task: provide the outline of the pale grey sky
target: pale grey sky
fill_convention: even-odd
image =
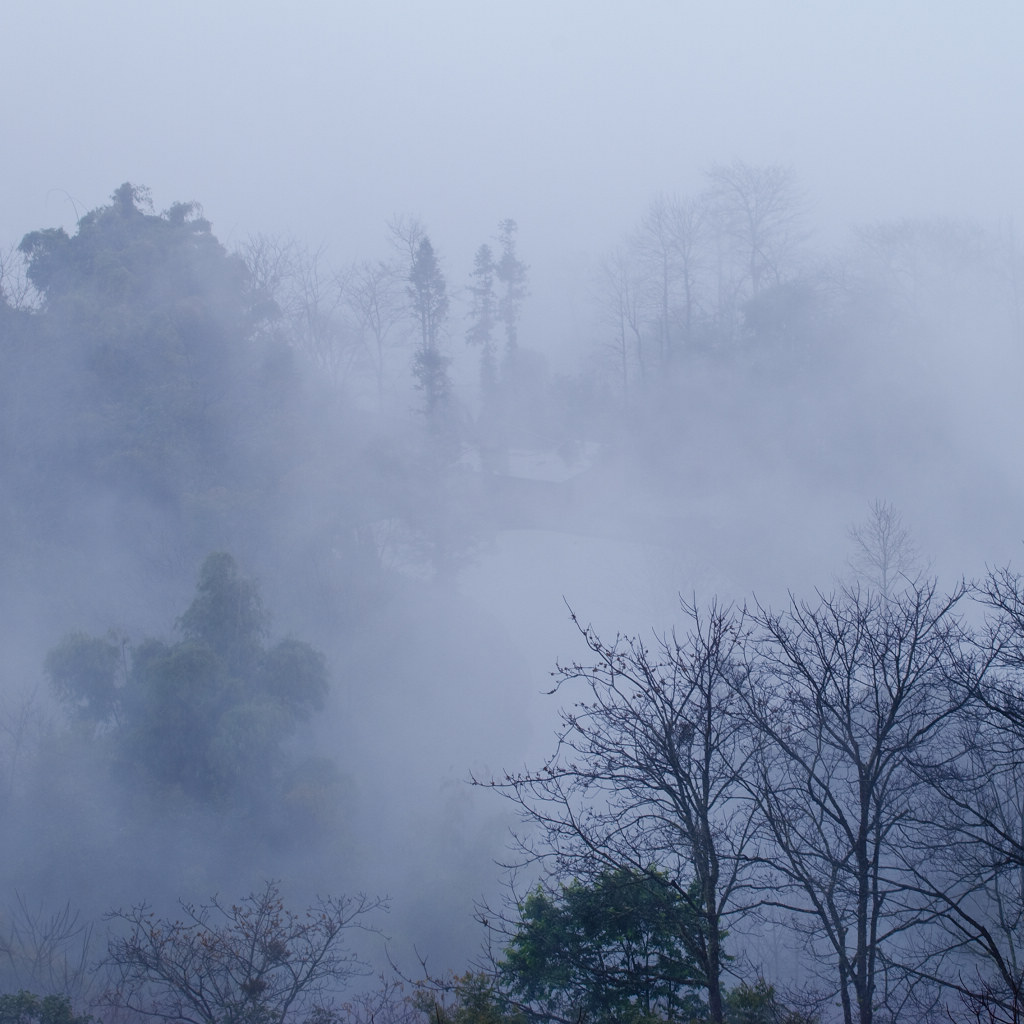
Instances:
[[[28,230],[64,223],[98,204],[124,179],[150,186],[158,210],[179,199],[201,200],[218,236],[230,243],[260,230],[324,242],[345,259],[383,249],[385,220],[397,211],[418,214],[460,269],[503,216],[518,218],[522,250],[535,269],[610,247],[658,191],[692,191],[709,163],[740,158],[756,163],[788,162],[797,168],[824,228],[880,218],[940,214],[991,220],[1024,216],[1020,111],[1024,93],[1024,3],[1002,0],[971,5],[947,0],[814,0],[675,0],[432,0],[298,0],[292,4],[199,0],[169,2],[40,0],[7,4],[0,20],[0,60],[7,86],[0,242],[8,246]]]

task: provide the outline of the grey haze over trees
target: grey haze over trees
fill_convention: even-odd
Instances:
[[[215,808],[242,810],[241,823],[257,837],[299,826],[315,828],[309,794],[332,776],[323,764],[300,765],[286,752],[287,742],[301,724],[323,708],[329,685],[324,656],[310,645],[289,637],[267,647],[268,617],[255,582],[242,576],[230,554],[209,555],[201,567],[194,599],[176,622],[180,639],[172,643],[149,638],[134,643],[115,634],[97,638],[81,633],[68,634],[47,656],[45,666],[53,690],[75,720],[91,730],[96,746],[108,748],[112,774],[127,786],[152,786],[156,795],[175,793]]]
[[[921,569],[920,557],[911,533],[902,516],[892,503],[876,500],[872,505],[867,521],[850,529],[849,535],[854,547],[848,563],[855,577],[884,598],[888,598],[893,588],[912,581]]]
[[[438,452],[409,363],[423,347],[423,319],[410,315],[410,273],[427,234],[411,221],[397,222],[399,247],[385,259],[328,259],[328,249],[281,242],[229,254],[195,203],[156,213],[144,190],[127,184],[70,233],[34,231],[4,270],[0,326],[3,495],[0,540],[9,574],[4,620],[25,705],[5,696],[0,723],[9,884],[31,892],[112,892],[133,884],[165,899],[170,874],[191,894],[276,864],[386,868],[402,859],[408,829],[375,817],[434,776],[492,763],[509,730],[479,724],[497,699],[526,711],[516,684],[548,639],[543,625],[517,626],[542,600],[550,569],[578,549],[592,572],[585,593],[625,610],[638,595],[615,567],[613,552],[655,552],[660,574],[714,590],[802,588],[815,556],[788,548],[775,512],[805,523],[808,551],[866,495],[894,492],[902,507],[932,503],[945,483],[976,475],[981,495],[957,541],[985,554],[995,531],[977,522],[1001,513],[1012,533],[1017,501],[999,464],[1014,431],[982,427],[961,389],[984,388],[986,415],[1012,421],[1013,341],[1019,338],[1018,256],[1005,234],[954,222],[911,219],[861,228],[842,251],[815,255],[795,179],[751,165],[736,189],[656,198],[607,266],[602,333],[588,328],[568,370],[550,373],[531,344],[548,311],[526,303],[517,234],[502,224],[473,276],[439,230],[430,234],[470,291],[434,289],[449,302],[437,333],[459,444]],[[596,825],[637,825],[601,858],[576,849],[579,876],[551,874],[545,894],[557,908],[567,885],[589,886],[602,868],[664,873],[663,894],[722,924],[697,943],[703,964],[719,963],[719,996],[705,967],[701,987],[726,1020],[777,984],[780,1004],[795,1005],[782,977],[757,981],[756,910],[770,878],[779,897],[770,925],[799,951],[801,969],[858,1017],[873,991],[875,1020],[940,1001],[1012,1019],[1017,995],[1017,724],[1013,573],[992,576],[986,630],[956,631],[980,613],[969,588],[946,616],[900,537],[894,505],[880,501],[849,567],[856,577],[829,596],[735,613],[741,635],[718,679],[714,768],[726,794],[711,810],[713,846],[688,839],[685,812],[700,823],[698,748],[651,735],[649,753],[681,761],[676,776],[616,781]],[[317,646],[272,640],[263,619],[234,654],[181,620],[172,637],[148,642],[183,609],[204,553],[220,550],[257,575],[281,622]],[[875,775],[832,736],[840,726],[869,737],[889,692],[877,686],[878,705],[811,707],[826,670],[850,675],[850,693],[867,700],[873,671],[898,682],[897,659],[910,687],[902,728],[932,682],[935,701],[961,679],[960,705],[910,746],[879,746],[890,767]],[[430,887],[439,905],[465,897],[475,853],[498,835],[449,810],[414,818],[420,872],[458,880]],[[654,684],[697,678],[687,610],[680,641],[604,644],[655,669]],[[870,838],[882,866],[861,890],[862,849],[839,841],[861,821],[846,781],[861,769],[880,786]],[[811,741],[834,792],[832,832],[812,816],[799,759]],[[291,705],[285,682],[318,679],[317,648],[347,670],[333,697]],[[57,637],[82,630],[50,665],[68,718],[56,719],[28,689]],[[800,875],[772,829],[772,800],[789,799],[805,845]],[[498,427],[485,432],[486,392],[462,368],[490,341]],[[729,728],[744,757],[787,785],[767,796],[727,758]],[[671,806],[644,852],[640,792]],[[906,615],[913,600],[949,648],[927,669],[931,640]],[[296,747],[315,735],[340,772],[302,762]],[[834,869],[836,898],[827,921],[812,901]],[[770,613],[799,653],[799,665],[767,633]],[[593,348],[614,339],[615,365],[598,364]],[[507,304],[519,369],[508,374]],[[761,698],[779,711],[760,727],[754,709]],[[963,357],[979,350],[993,356],[983,373]],[[480,327],[477,346],[445,346]],[[807,648],[839,651],[815,666]],[[549,544],[544,566],[531,562],[538,542]],[[315,839],[302,824],[332,821]],[[435,663],[452,686],[432,686]],[[508,253],[520,270],[498,276]],[[107,786],[117,763],[125,785]]]
[[[715,164],[706,174],[706,190],[690,198],[664,194],[653,199],[629,239],[601,264],[597,286],[606,319],[614,329],[616,359],[625,389],[633,372],[641,378],[657,371],[658,377],[709,350],[734,349],[743,337],[745,311],[757,310],[766,292],[783,287],[802,273],[802,248],[808,234],[805,205],[794,170],[780,166],[758,166],[735,160],[732,164]]]
[[[409,267],[407,292],[410,314],[417,326],[419,341],[413,360],[413,372],[417,388],[423,392],[426,416],[435,429],[448,412],[452,386],[448,373],[450,358],[443,354],[441,347],[449,311],[446,280],[429,237],[424,236],[419,241]]]

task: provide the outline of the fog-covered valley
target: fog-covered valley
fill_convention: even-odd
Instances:
[[[1018,239],[1020,148],[1003,115],[1024,82],[1008,41],[1023,24],[1012,9],[969,18],[947,6],[849,12],[726,5],[720,14],[666,4],[477,10],[451,0],[428,14],[409,3],[302,9],[284,24],[259,11],[146,18],[115,2],[89,19],[70,4],[13,18],[0,52],[25,81],[29,49],[61,58],[15,112],[0,239],[0,637],[0,1023],[146,1020],[486,1024],[646,1021],[1019,1020],[1024,717],[1018,708],[1024,645],[1019,390],[1024,374],[1024,263]],[[366,967],[343,960],[286,999],[279,977],[347,941]],[[369,904],[323,904],[310,921],[342,923],[336,938],[288,922],[323,896],[369,899]],[[218,993],[202,1006],[159,972],[169,962]],[[172,921],[200,907],[188,960]]]

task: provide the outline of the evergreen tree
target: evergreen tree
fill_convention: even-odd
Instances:
[[[451,392],[451,385],[447,370],[450,360],[440,352],[440,340],[447,318],[449,307],[445,278],[429,237],[423,237],[417,246],[410,268],[407,291],[411,312],[419,327],[420,342],[414,357],[413,370],[418,389],[424,392],[426,414],[432,418],[437,417],[446,404]]]

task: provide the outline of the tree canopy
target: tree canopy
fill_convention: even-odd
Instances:
[[[553,894],[537,888],[520,904],[520,917],[499,966],[500,975],[515,996],[539,1016],[554,1021],[622,1022],[672,1018],[699,1014],[702,1005],[694,990],[707,986],[694,953],[703,943],[701,919],[658,871],[637,872],[621,868],[599,872],[591,882],[572,881]]]
[[[175,787],[191,798],[214,804],[271,794],[280,784],[288,759],[283,746],[298,724],[323,707],[328,688],[326,661],[320,651],[292,637],[267,645],[268,620],[256,582],[241,575],[232,556],[222,552],[209,555],[201,567],[195,598],[176,623],[180,639],[171,642],[150,638],[135,644],[115,636],[94,637],[81,633],[70,634],[48,654],[45,666],[55,693],[78,720],[90,723],[113,742],[115,763],[134,769],[159,787]]]

